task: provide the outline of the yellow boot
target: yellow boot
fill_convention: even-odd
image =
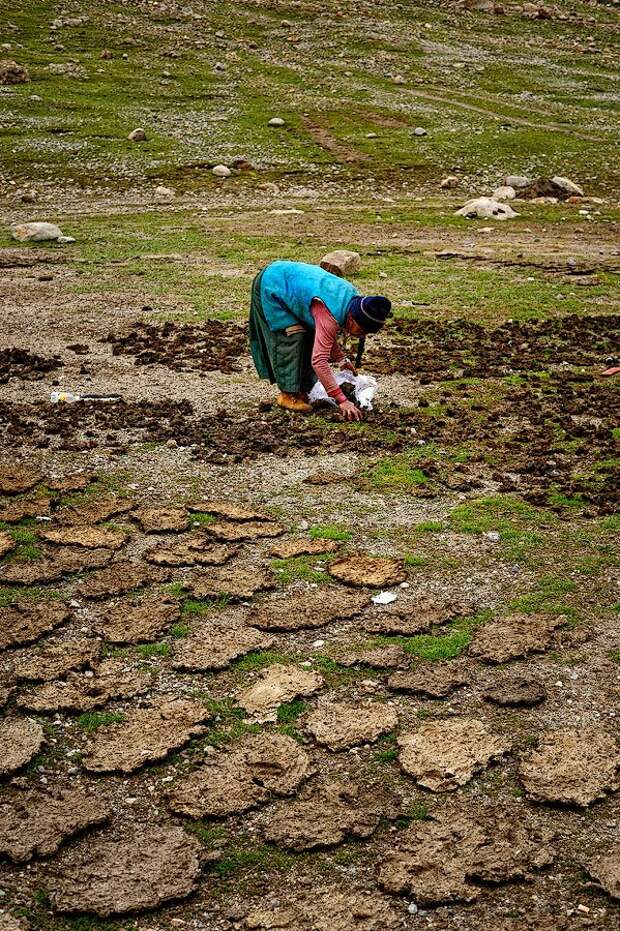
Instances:
[[[312,406],[306,401],[301,393],[295,394],[281,391],[277,399],[277,405],[287,410],[298,413],[308,413],[312,412]]]

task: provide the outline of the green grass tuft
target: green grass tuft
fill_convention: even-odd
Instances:
[[[321,539],[346,542],[352,539],[352,532],[344,530],[337,526],[333,525],[318,525],[310,529],[310,536],[314,539]]]
[[[125,714],[118,712],[85,712],[76,719],[78,724],[83,730],[92,731],[100,727],[123,722],[126,718]]]

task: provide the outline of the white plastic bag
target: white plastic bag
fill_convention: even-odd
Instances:
[[[372,402],[376,393],[378,386],[377,380],[373,377],[368,375],[354,375],[349,371],[345,370],[334,374],[338,384],[348,383],[354,385],[355,398],[359,407],[369,411],[373,409]],[[332,404],[337,404],[327,394],[321,382],[317,381],[309,396],[310,403],[314,403],[320,401],[327,401]]]

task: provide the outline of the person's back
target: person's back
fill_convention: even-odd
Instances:
[[[313,330],[315,324],[311,309],[312,300],[316,298],[322,301],[340,326],[343,326],[351,298],[358,294],[357,289],[349,282],[326,271],[319,266],[300,262],[276,261],[267,266],[262,274],[260,288],[264,314],[271,329],[276,332],[300,322]]]

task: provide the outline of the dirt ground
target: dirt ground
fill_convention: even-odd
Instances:
[[[1,55],[29,67],[29,82],[0,85],[0,200],[5,218],[0,243],[0,931],[392,931],[525,931],[620,930],[620,375],[603,374],[620,363],[617,47],[620,22],[613,2],[467,12],[459,3],[342,3],[328,11],[314,2],[243,2],[234,6],[134,3],[28,4],[6,11]],[[274,388],[256,378],[247,346],[247,304],[253,275],[278,256],[316,262],[332,248],[353,248],[362,258],[356,288],[392,297],[395,315],[380,337],[369,338],[363,368],[379,380],[375,407],[360,424],[344,424],[329,405],[297,418],[276,407]],[[519,217],[505,222],[455,218],[453,210],[514,174],[570,176],[586,193],[570,202],[515,201]],[[15,243],[9,224],[34,219],[57,222],[74,243]],[[114,397],[53,405],[53,390]],[[209,170],[221,161],[234,167],[223,181]],[[127,133],[144,124],[145,144],[128,142]],[[440,180],[455,172],[459,187],[442,190]]]

